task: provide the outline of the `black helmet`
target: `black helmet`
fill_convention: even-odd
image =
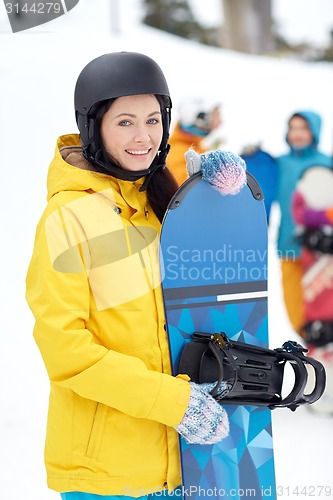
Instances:
[[[109,99],[124,96],[143,94],[147,94],[164,95],[170,98],[167,82],[161,69],[156,62],[147,56],[139,53],[127,52],[117,52],[103,55],[93,60],[87,64],[81,72],[77,80],[75,91],[75,109],[76,113],[84,116],[88,114],[96,103]]]
[[[167,83],[161,68],[153,59],[143,54],[132,52],[116,52],[100,56],[88,63],[81,72],[76,83],[74,100],[76,120],[80,133],[80,137],[85,157],[94,163],[98,163],[100,145],[99,132],[96,125],[96,106],[104,101],[123,96],[146,94],[154,94],[158,99],[161,106],[163,126],[163,136],[160,148],[161,152],[166,151],[163,160],[165,161],[168,148],[167,144],[169,135],[171,100]],[[119,171],[119,167],[112,167],[107,169],[116,177],[133,180],[151,173],[151,168],[140,172]]]

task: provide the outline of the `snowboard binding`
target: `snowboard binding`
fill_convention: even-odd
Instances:
[[[308,350],[292,340],[285,342],[282,347],[273,350],[230,340],[224,332],[211,334],[204,332],[193,332],[192,341],[187,343],[182,352],[179,365],[179,373],[186,373],[195,383],[217,383],[210,393],[213,397],[222,404],[228,404],[258,406],[265,406],[271,409],[285,407],[295,411],[299,405],[315,403],[324,392],[326,380],[325,369],[319,361],[305,355]],[[282,397],[282,388],[284,379],[285,367],[289,363],[294,371],[294,384],[288,395]],[[308,366],[311,366],[315,375],[314,387],[309,394],[305,393],[306,386],[308,381]],[[228,389],[221,390],[221,382]]]

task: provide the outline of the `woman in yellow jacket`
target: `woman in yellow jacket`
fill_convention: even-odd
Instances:
[[[48,175],[48,204],[38,225],[33,253],[27,277],[27,299],[35,318],[34,336],[43,357],[51,384],[45,452],[48,486],[61,493],[63,500],[84,500],[126,498],[152,498],[162,492],[166,495],[181,484],[178,442],[178,433],[192,443],[214,443],[228,434],[228,420],[225,411],[209,394],[208,387],[191,383],[186,375],[172,376],[171,372],[160,281],[158,245],[161,220],[176,186],[164,165],[167,156],[171,101],[166,81],[160,67],[146,55],[128,52],[105,54],[93,60],[80,73],[75,90],[75,111],[80,134],[59,137]]]

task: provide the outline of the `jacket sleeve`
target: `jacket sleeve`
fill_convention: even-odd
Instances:
[[[187,149],[186,145],[180,144],[176,142],[171,145],[170,151],[167,158],[167,166],[170,172],[171,172],[177,183],[179,187],[188,179],[188,174],[186,168],[186,162],[184,154]]]
[[[154,420],[173,427],[179,424],[186,410],[190,395],[190,387],[187,377],[176,377],[148,369],[142,359],[111,350],[100,344],[86,326],[89,318],[90,308],[90,297],[89,284],[83,252],[77,249],[76,255],[71,257],[75,260],[75,272],[62,272],[56,269],[50,258],[45,231],[45,225],[42,220],[37,229],[34,249],[26,280],[27,287],[26,298],[35,318],[34,336],[42,355],[51,382],[73,391],[82,397],[102,403],[134,417]]]

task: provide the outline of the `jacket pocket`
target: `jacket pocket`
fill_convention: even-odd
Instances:
[[[88,442],[86,450],[86,456],[90,458],[97,458],[101,445],[104,433],[105,425],[108,412],[108,407],[99,402],[96,406],[96,410],[92,424]]]

